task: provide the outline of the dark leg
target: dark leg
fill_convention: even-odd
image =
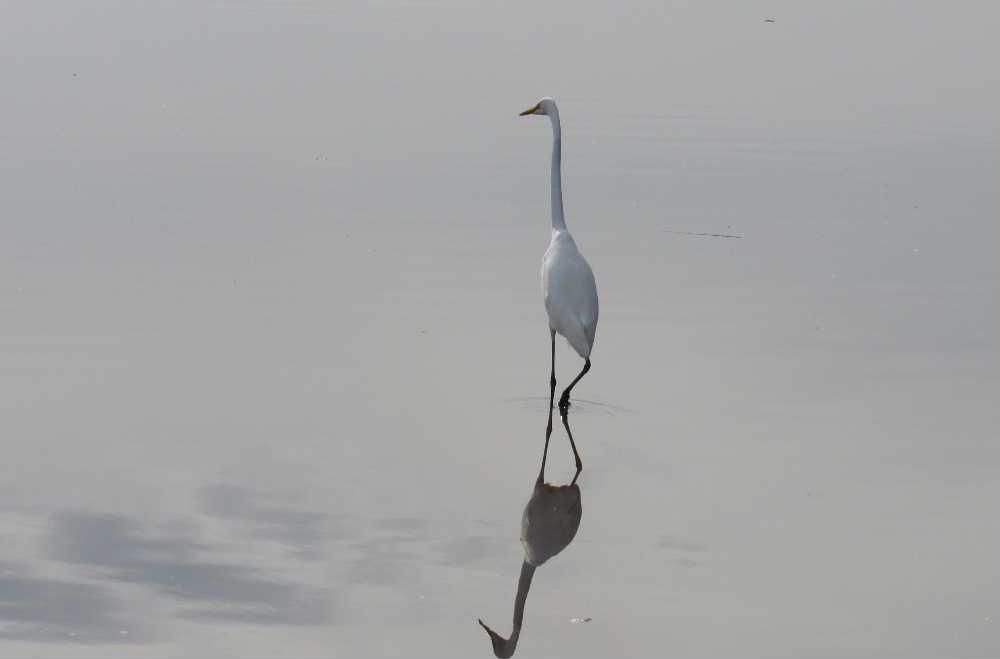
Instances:
[[[547,451],[552,430],[552,420],[554,397],[554,393],[556,385],[556,380],[554,371],[555,353],[555,331],[550,329],[551,341],[551,357],[550,380],[550,404],[548,414],[548,419],[545,438],[545,445],[538,482],[544,482],[544,472],[547,455]]]
[[[561,408],[560,412],[563,424],[569,438],[574,455],[576,464],[576,472],[570,485],[574,485],[582,469],[582,461],[577,450],[568,422],[568,408]]]
[[[570,393],[573,388],[583,377],[590,369],[591,365],[589,357],[585,362],[585,364],[582,370],[564,391],[561,396],[559,403],[559,407],[561,412],[564,410],[568,409],[570,402]]]

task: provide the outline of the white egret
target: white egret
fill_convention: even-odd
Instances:
[[[553,143],[551,167],[551,240],[542,260],[541,281],[546,311],[548,316],[551,342],[550,411],[546,442],[551,431],[551,412],[556,384],[555,371],[555,333],[560,334],[585,361],[583,369],[562,393],[559,402],[560,412],[565,415],[570,403],[570,391],[591,368],[590,358],[595,338],[599,310],[596,283],[591,267],[581,253],[566,226],[563,208],[561,177],[561,127],[558,109],[554,99],[546,97],[519,115],[545,115],[550,118],[553,132]],[[582,464],[574,444],[573,446],[578,472]]]

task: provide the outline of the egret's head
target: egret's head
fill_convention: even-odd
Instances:
[[[557,114],[556,104],[554,99],[550,97],[543,97],[533,106],[520,113],[520,116],[535,115],[547,115],[551,116]]]
[[[490,637],[495,655],[498,659],[509,659],[515,653],[517,639],[505,639],[495,632],[480,619],[478,622],[483,627]]]

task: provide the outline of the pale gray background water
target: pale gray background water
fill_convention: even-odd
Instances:
[[[575,543],[536,573],[518,656],[861,657],[884,656],[1000,656],[1000,466],[996,243],[1000,9],[990,2],[683,3],[387,1],[352,3],[230,1],[209,3],[10,3],[3,8],[0,193],[0,655],[12,657],[491,656],[477,615],[506,632],[521,553],[517,530],[542,445],[549,350],[536,273],[548,236],[548,124],[515,114],[548,93],[562,104],[567,220],[597,273],[603,309],[592,371],[579,387],[572,419],[584,460],[582,524]],[[572,471],[565,439],[555,434],[551,479]],[[558,357],[564,383],[580,365],[564,345]],[[741,239],[701,238],[670,231],[732,233]]]

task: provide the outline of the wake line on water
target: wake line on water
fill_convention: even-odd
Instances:
[[[677,230],[663,229],[664,232],[682,235],[686,235],[704,237],[726,238],[735,239],[743,238],[743,235],[727,234],[720,233],[698,232],[683,231]]]

